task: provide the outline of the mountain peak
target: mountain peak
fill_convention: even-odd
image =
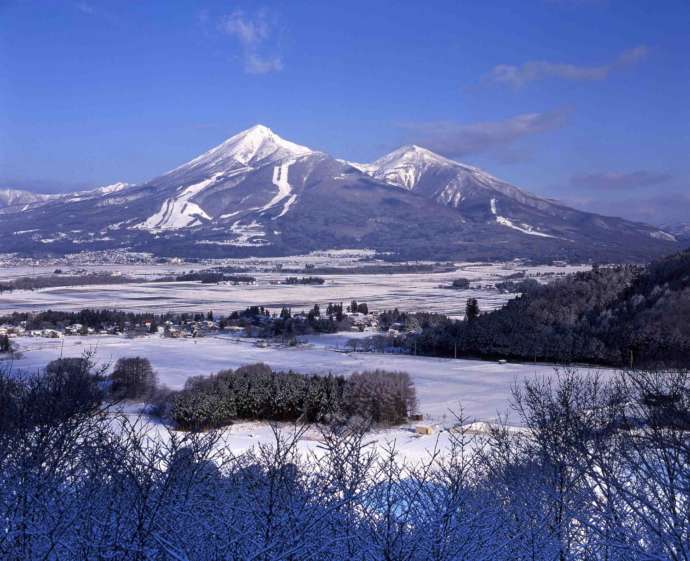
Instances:
[[[409,190],[415,187],[423,173],[430,167],[460,166],[460,164],[415,144],[410,144],[401,147],[375,161],[371,166],[375,177]]]
[[[415,144],[408,144],[397,149],[377,160],[376,163],[389,163],[396,160],[429,161],[433,161],[437,163],[448,164],[457,164],[457,163],[426,148]]]
[[[275,161],[302,156],[313,152],[310,148],[291,142],[282,138],[265,125],[257,124],[232,136],[222,143],[173,171],[177,173],[181,172],[205,170],[216,172],[228,171],[244,167],[253,167],[259,163],[263,164]]]
[[[245,165],[249,165],[253,162],[282,159],[288,157],[295,157],[313,152],[309,148],[284,139],[263,124],[257,124],[231,137],[221,144],[207,153],[231,158]]]

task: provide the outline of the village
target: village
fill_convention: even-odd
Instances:
[[[0,318],[0,337],[15,338],[19,337],[58,338],[92,335],[138,337],[156,335],[167,338],[199,338],[224,334],[262,339],[279,337],[287,344],[297,343],[296,336],[316,333],[355,332],[372,331],[378,328],[378,313],[370,312],[367,305],[354,302],[344,308],[342,304],[329,304],[323,313],[318,304],[311,309],[294,312],[286,307],[274,311],[262,306],[251,306],[240,312],[234,312],[225,316],[215,316],[212,311],[201,313],[140,314],[102,310],[83,310],[79,312],[63,312],[17,313]],[[395,325],[386,331],[396,335],[403,325]]]

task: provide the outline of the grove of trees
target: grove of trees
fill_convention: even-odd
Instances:
[[[112,395],[120,399],[127,399],[132,400],[136,399],[143,400],[151,397],[155,391],[157,386],[157,377],[148,359],[140,357],[131,357],[118,359],[110,376],[110,390]]]
[[[274,372],[266,364],[254,364],[231,370],[225,370],[211,376],[199,376],[188,379],[182,391],[164,393],[156,403],[157,409],[179,429],[197,431],[207,430],[228,425],[239,419],[257,419],[277,421],[332,422],[360,416],[373,424],[400,424],[413,413],[416,406],[415,389],[408,373],[379,371],[356,373],[349,377],[326,375],[306,375],[293,372]]]

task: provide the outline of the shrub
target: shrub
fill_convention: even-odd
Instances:
[[[15,376],[0,371],[0,433],[21,429],[28,429],[40,425],[52,425],[65,422],[77,416],[87,416],[93,414],[102,403],[103,393],[99,385],[100,377],[93,370],[93,365],[88,358],[65,358],[52,361],[43,372],[30,376]]]
[[[6,335],[1,335],[0,338],[0,353],[11,353],[12,351],[12,345],[10,340],[8,336]]]

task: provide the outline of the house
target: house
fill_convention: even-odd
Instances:
[[[425,425],[419,425],[415,427],[415,433],[419,435],[429,435],[433,434],[433,427]]]
[[[64,332],[69,335],[78,335],[82,332],[83,328],[82,324],[77,323],[64,327]]]

